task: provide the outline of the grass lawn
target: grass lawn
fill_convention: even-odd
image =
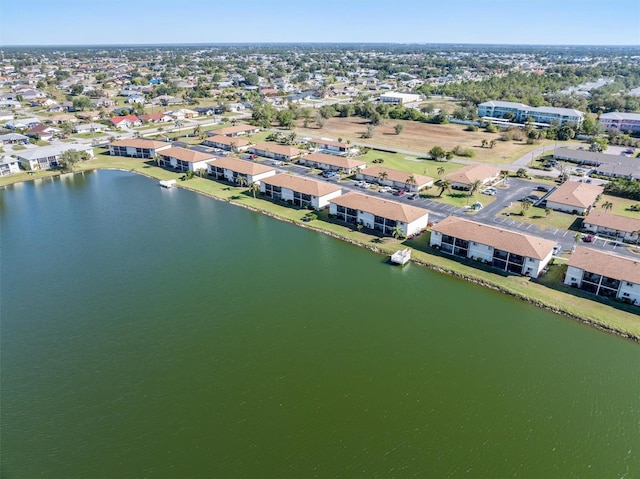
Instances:
[[[467,192],[459,191],[453,191],[449,193],[445,192],[442,196],[439,196],[440,189],[436,184],[434,186],[425,191],[421,192],[421,196],[442,203],[462,208],[473,205],[476,202],[480,202],[485,207],[497,200],[497,196],[485,195],[478,192],[471,196]],[[471,211],[468,213],[472,214],[475,213]]]
[[[504,209],[501,213],[509,213],[512,219],[525,223],[536,225],[542,231],[548,228],[554,228],[568,230],[577,230],[578,226],[582,222],[583,216],[556,211],[552,211],[547,215],[544,208],[535,207],[531,207],[525,212],[524,216],[519,215],[522,213],[521,202],[513,202],[512,206]]]
[[[597,204],[597,208],[601,208],[602,204],[606,202],[609,202],[613,204],[613,208],[608,212],[618,215],[633,218],[640,219],[640,212],[635,211],[631,211],[629,208],[633,205],[640,205],[640,201],[628,199],[610,195],[603,194],[601,199]]]
[[[13,148],[14,151],[26,150],[27,148],[25,146],[21,145],[17,145],[13,146]]]
[[[448,162],[438,162],[433,160],[404,155],[404,154],[385,152],[371,149],[365,154],[357,157],[358,160],[366,161],[369,166],[387,167],[393,169],[429,176],[438,180],[438,169],[443,167],[445,175],[457,170],[466,165]],[[374,159],[382,159],[384,163],[373,164]]]

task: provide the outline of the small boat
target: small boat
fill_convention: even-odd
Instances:
[[[395,264],[404,265],[410,260],[411,255],[411,251],[408,247],[407,249],[400,250],[392,254],[390,258],[391,263]]]
[[[170,188],[174,186],[176,182],[177,181],[173,179],[171,180],[160,180],[159,183],[162,187],[166,188]]]

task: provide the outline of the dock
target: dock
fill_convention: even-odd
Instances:
[[[177,180],[171,179],[173,180],[160,180],[159,183],[162,187],[167,188],[171,188],[175,185],[176,181]]]
[[[408,263],[411,257],[411,250],[407,247],[406,249],[400,250],[392,254],[390,258],[391,263],[400,265],[404,265]]]

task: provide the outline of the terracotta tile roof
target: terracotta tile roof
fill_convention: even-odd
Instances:
[[[140,116],[139,119],[143,121],[160,120],[167,116],[166,114],[162,113],[152,113],[150,114],[145,114]]]
[[[453,216],[449,216],[432,227],[432,231],[436,231],[450,236],[490,246],[497,249],[540,260],[546,258],[553,250],[556,243],[542,238],[483,224]]]
[[[362,174],[374,177],[379,177],[380,173],[385,172],[387,173],[387,179],[395,182],[406,183],[407,179],[411,176],[415,178],[417,186],[427,185],[433,182],[434,179],[430,177],[399,170],[376,166],[371,166],[361,170]]]
[[[236,134],[246,132],[252,132],[257,130],[258,128],[254,126],[250,125],[237,125],[233,126],[227,127],[212,131],[217,135],[225,135]]]
[[[110,143],[111,146],[126,147],[148,149],[155,149],[170,146],[170,143],[160,141],[144,139],[134,138],[124,139],[114,141]]]
[[[351,169],[366,165],[366,162],[360,160],[328,154],[320,153],[312,153],[303,157],[305,161],[311,161],[326,164],[340,168]]]
[[[635,258],[629,258],[610,253],[606,253],[595,249],[579,246],[572,254],[570,259],[568,265],[581,269],[585,271],[637,284],[640,284],[640,260]]]
[[[126,120],[134,123],[140,120],[139,119],[139,118],[133,115],[127,115],[125,116],[111,117],[110,120],[113,124],[118,124]]]
[[[250,141],[246,139],[242,138],[235,138],[223,135],[216,135],[206,139],[203,143],[216,143],[231,146],[232,142],[236,147],[241,147],[249,145]]]
[[[583,208],[588,208],[594,204],[598,195],[602,194],[605,189],[601,186],[573,181],[567,181],[561,185],[547,197],[547,202],[551,202]]]
[[[312,138],[308,140],[310,143],[314,143],[317,145],[321,145],[334,146],[345,149],[349,149],[355,147],[347,143],[329,140],[328,140]]]
[[[260,181],[264,182],[264,183],[286,188],[301,193],[319,197],[342,190],[340,186],[333,184],[319,181],[288,174],[277,174],[273,176]]]
[[[468,185],[472,184],[474,181],[479,180],[484,181],[488,178],[499,176],[500,171],[498,168],[487,165],[477,164],[479,165],[469,165],[447,175],[445,178],[452,182]]]
[[[263,143],[259,143],[255,145],[250,149],[257,151],[268,151],[272,153],[292,157],[300,155],[302,151],[294,147],[272,143],[265,142]]]
[[[584,220],[582,224],[588,224],[628,233],[632,233],[640,230],[640,218],[635,218],[625,217],[605,212],[601,210],[591,210]]]
[[[251,176],[269,172],[270,171],[275,171],[275,168],[253,162],[232,157],[222,157],[208,162],[210,165],[230,170],[240,174],[253,175]]]
[[[400,203],[358,193],[352,192],[330,200],[330,202],[345,207],[367,212],[393,220],[410,223],[428,214],[428,210],[421,208],[407,205]]]
[[[166,150],[162,150],[159,154],[166,157],[172,157],[182,161],[193,163],[210,160],[214,158],[214,156],[210,154],[184,148],[178,147],[172,147]]]

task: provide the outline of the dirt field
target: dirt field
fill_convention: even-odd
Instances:
[[[475,132],[464,131],[465,126],[456,124],[436,125],[409,121],[395,120],[385,120],[383,125],[376,126],[373,137],[368,139],[362,139],[362,133],[366,132],[368,121],[357,116],[347,118],[333,118],[328,120],[323,128],[303,128],[301,121],[297,128],[297,134],[336,139],[340,138],[354,142],[364,143],[385,148],[392,148],[426,154],[433,146],[439,146],[448,151],[452,150],[459,145],[462,149],[472,148],[476,155],[472,158],[463,158],[474,162],[494,164],[498,165],[510,163],[538,147],[543,146],[544,142],[534,145],[527,145],[522,142],[505,142],[499,140],[500,134],[496,133],[487,133],[482,130]],[[488,142],[494,139],[498,140],[493,149],[481,147],[481,142],[484,138]],[[404,129],[400,135],[395,135],[394,128],[397,123],[404,124]]]

